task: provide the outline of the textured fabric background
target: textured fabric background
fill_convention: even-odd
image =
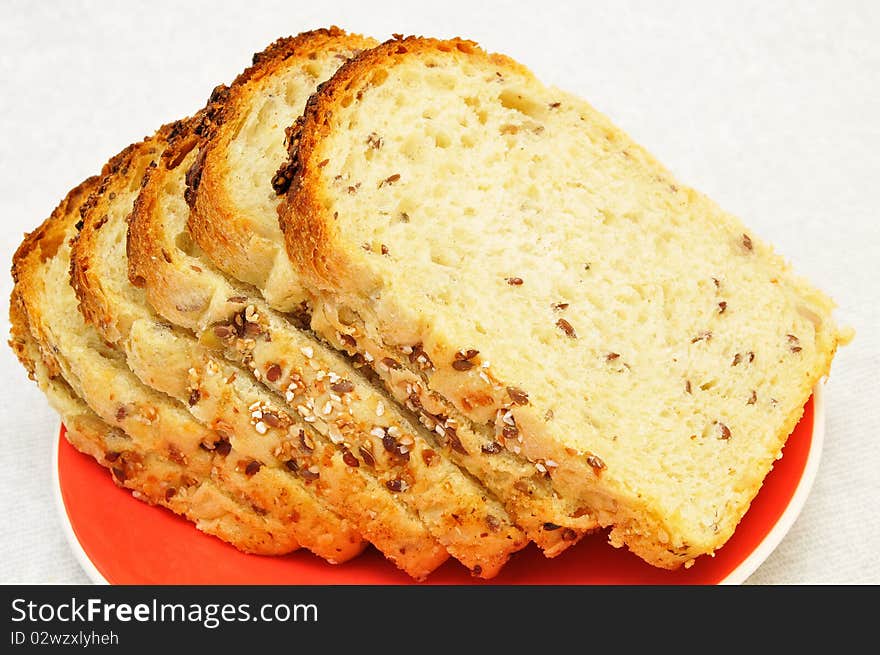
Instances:
[[[749,581],[757,583],[880,583],[880,339],[880,215],[880,4],[872,2],[568,2],[437,2],[421,8],[418,3],[250,1],[228,9],[225,3],[152,1],[129,9],[126,2],[41,2],[0,1],[0,218],[3,263],[7,266],[23,232],[38,225],[70,187],[97,171],[108,157],[163,123],[199,108],[217,83],[227,82],[275,37],[331,24],[387,39],[393,32],[469,37],[521,60],[547,81],[583,95],[646,146],[682,180],[710,195],[790,258],[796,269],[836,298],[841,321],[857,329],[856,341],[837,356],[827,388],[827,437],[820,470],[808,502],[790,534]],[[0,403],[0,500],[4,527],[0,534],[0,582],[83,582],[87,580],[66,545],[50,487],[50,447],[57,435],[58,420],[6,348],[1,348],[0,363],[5,395]],[[0,294],[5,304],[12,280],[4,274]]]

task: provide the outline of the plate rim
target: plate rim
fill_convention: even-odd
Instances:
[[[825,422],[824,380],[822,380],[813,387],[813,423],[810,448],[806,462],[796,488],[782,514],[767,534],[750,554],[727,576],[717,584],[723,585],[741,585],[764,563],[786,536],[801,513],[814,484],[824,447]]]
[[[88,578],[96,585],[108,585],[112,584],[101,573],[89,557],[76,535],[66,508],[62,495],[59,467],[59,441],[61,437],[59,428],[58,436],[50,441],[51,455],[51,473],[54,504],[61,523],[65,539],[76,560]]]
[[[784,539],[801,513],[815,482],[824,447],[825,429],[824,379],[815,385],[812,391],[812,405],[813,417],[810,447],[806,462],[795,490],[783,512],[770,530],[746,558],[724,578],[717,585],[741,585],[760,567]],[[59,468],[59,439],[51,439],[51,448],[52,488],[55,507],[61,523],[66,542],[88,578],[96,585],[111,585],[90,558],[75,534],[62,496]]]

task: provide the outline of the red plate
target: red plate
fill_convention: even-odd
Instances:
[[[67,444],[63,427],[57,448],[56,489],[68,540],[88,574],[95,582],[117,584],[406,584],[412,581],[372,549],[342,565],[331,565],[303,550],[284,557],[250,556],[215,538],[200,532],[189,522],[164,509],[148,505],[133,498],[130,492],[115,486],[105,469]],[[746,579],[779,543],[801,510],[813,481],[821,452],[824,422],[821,386],[817,386],[801,420],[787,442],[784,458],[777,462],[733,537],[714,557],[700,557],[691,569],[671,572],[651,567],[624,549],[610,548],[603,533],[590,536],[555,559],[545,559],[533,545],[517,554],[491,583],[502,584],[696,584],[739,583]],[[429,584],[487,584],[471,577],[462,565],[450,560],[430,576]]]

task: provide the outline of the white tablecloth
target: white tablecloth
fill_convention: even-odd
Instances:
[[[856,341],[838,354],[827,389],[827,440],[816,483],[802,514],[782,544],[750,579],[758,583],[880,583],[880,374],[878,269],[880,250],[880,5],[872,2],[611,2],[582,7],[580,2],[435,2],[424,8],[413,2],[246,2],[233,9],[214,1],[128,3],[71,1],[48,3],[6,0],[0,7],[0,208],[4,267],[25,231],[35,227],[70,187],[97,171],[109,156],[163,123],[199,108],[217,82],[227,82],[275,37],[331,24],[385,38],[394,32],[469,37],[523,61],[547,81],[585,96],[652,151],[682,180],[709,194],[791,258],[796,268],[836,298],[841,321],[857,328]],[[6,395],[0,403],[0,497],[2,504],[0,582],[86,582],[66,543],[50,490],[50,450],[59,422],[6,347],[1,349],[0,364]],[[2,297],[5,304],[12,281],[3,275]]]

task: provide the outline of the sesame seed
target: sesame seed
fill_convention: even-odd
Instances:
[[[344,438],[340,429],[336,424],[331,423],[328,427],[328,436],[333,443],[337,445],[342,442]]]
[[[268,429],[267,425],[262,421],[258,421],[254,426],[255,430],[260,434],[262,435],[267,433]]]
[[[314,356],[314,352],[312,347],[308,346],[305,346],[300,349],[301,353],[307,358],[310,359]]]
[[[377,418],[378,417],[380,417],[384,414],[385,410],[384,404],[380,400],[377,405],[375,410]]]

